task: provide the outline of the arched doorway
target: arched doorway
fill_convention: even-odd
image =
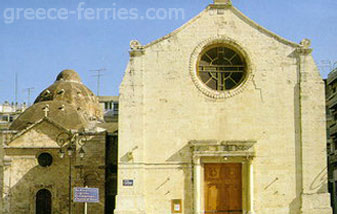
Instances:
[[[52,195],[50,191],[46,189],[42,189],[38,191],[36,195],[36,214],[51,214],[52,199]]]

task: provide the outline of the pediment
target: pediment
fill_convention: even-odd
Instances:
[[[140,47],[141,49],[150,47],[163,41],[173,37],[177,37],[178,34],[185,31],[190,28],[195,29],[195,24],[199,22],[203,22],[204,24],[217,23],[219,28],[224,28],[225,25],[231,26],[239,23],[245,23],[247,28],[253,29],[268,37],[281,43],[289,46],[295,48],[299,48],[303,45],[288,40],[277,34],[267,29],[255,22],[240,11],[235,7],[230,4],[220,5],[211,4],[204,10],[196,16],[180,27],[172,32],[168,34],[163,37],[153,41],[146,45]],[[224,14],[231,14],[232,16],[237,18],[236,21],[230,20],[219,20],[216,18]],[[199,30],[194,33],[199,34]]]
[[[20,133],[13,137],[11,141],[9,142],[5,148],[59,148],[59,146],[56,140],[58,135],[64,131],[63,129],[57,126],[49,121],[45,120],[43,120],[32,126]]]

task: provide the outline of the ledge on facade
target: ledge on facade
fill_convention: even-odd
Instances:
[[[4,134],[16,134],[20,131],[14,130],[1,130],[1,133]]]
[[[8,156],[4,156],[3,161],[3,165],[6,166],[10,166],[11,165],[12,159]]]
[[[48,149],[58,149],[62,148],[60,146],[58,147],[27,147],[21,146],[17,147],[13,146],[15,147],[11,146],[4,146],[4,149],[26,149],[30,150],[35,149],[45,149],[43,150]]]
[[[312,53],[313,49],[312,48],[300,47],[296,49],[297,53],[301,55],[308,55]]]
[[[222,155],[229,156],[255,156],[255,151],[254,146],[256,143],[256,141],[226,141],[206,140],[198,141],[194,140],[194,141],[189,142],[189,144],[192,149],[192,151],[194,156],[224,156]]]

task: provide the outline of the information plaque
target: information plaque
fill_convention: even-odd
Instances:
[[[98,203],[99,201],[99,189],[97,188],[87,188],[75,187],[74,190],[74,202],[83,203]]]

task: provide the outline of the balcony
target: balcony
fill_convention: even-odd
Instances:
[[[336,124],[334,125],[329,128],[329,132],[330,136],[336,135],[337,131],[337,125]]]
[[[337,78],[337,70],[332,71],[329,75],[327,80],[327,84],[329,85],[334,82]]]
[[[337,103],[337,96],[335,93],[335,96],[330,96],[330,97],[327,102],[327,105],[329,109],[331,109],[335,107],[336,107]]]

